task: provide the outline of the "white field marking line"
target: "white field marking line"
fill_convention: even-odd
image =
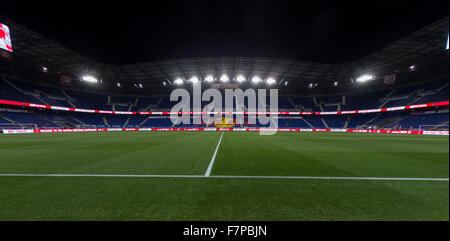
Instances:
[[[385,177],[341,177],[299,176],[244,176],[222,175],[213,176],[197,175],[157,175],[135,174],[0,174],[0,177],[111,177],[134,178],[206,178],[229,179],[293,179],[316,180],[360,180],[383,181],[440,181],[449,182],[449,178],[407,178]]]
[[[222,132],[221,136],[218,143],[214,153],[212,157],[208,167],[206,171],[204,176],[207,177],[209,177],[212,170],[212,168],[214,164],[217,153],[221,142],[222,138],[224,134],[224,132]]]

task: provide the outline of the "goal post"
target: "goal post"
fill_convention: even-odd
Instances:
[[[449,130],[449,125],[447,124],[445,125],[420,125],[419,127],[419,131],[425,131],[442,130]]]
[[[98,128],[98,126],[96,125],[87,125],[79,124],[81,125],[76,125],[77,130],[78,129],[80,129],[87,128],[85,129],[92,128]]]
[[[37,129],[37,125],[32,123],[22,123],[18,124],[14,123],[0,123],[0,130],[17,129]]]

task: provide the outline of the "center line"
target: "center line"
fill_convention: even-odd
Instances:
[[[217,153],[218,150],[223,136],[224,134],[224,132],[222,132],[221,136],[218,143],[214,153],[212,157],[208,167],[205,173],[205,176],[208,177],[210,176],[211,171],[214,164],[214,163]]]

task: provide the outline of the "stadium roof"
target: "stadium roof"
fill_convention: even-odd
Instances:
[[[248,81],[252,76],[259,76],[264,79],[270,77],[276,78],[277,82],[288,81],[290,88],[304,86],[308,83],[313,82],[323,86],[331,86],[333,82],[345,83],[350,82],[352,78],[368,73],[386,73],[406,66],[417,65],[432,60],[441,55],[445,47],[449,28],[449,17],[445,17],[365,57],[341,64],[331,64],[284,59],[251,57],[207,57],[175,59],[123,65],[106,64],[93,60],[31,30],[12,20],[0,15],[0,20],[10,28],[14,52],[14,56],[11,60],[15,69],[33,67],[39,69],[44,66],[54,73],[65,73],[76,78],[89,74],[103,80],[104,84],[114,85],[118,82],[125,86],[132,86],[141,82],[146,88],[161,87],[161,82],[166,81],[170,84],[177,78],[188,79],[195,75],[202,79],[209,75],[219,76],[223,74],[233,77],[239,74],[246,76]]]

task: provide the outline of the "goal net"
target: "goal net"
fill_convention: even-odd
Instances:
[[[449,126],[448,124],[446,125],[421,125],[419,126],[419,130],[424,131],[447,131],[449,130]]]
[[[37,129],[37,125],[32,123],[23,123],[19,124],[9,123],[0,123],[0,130],[15,129]]]

